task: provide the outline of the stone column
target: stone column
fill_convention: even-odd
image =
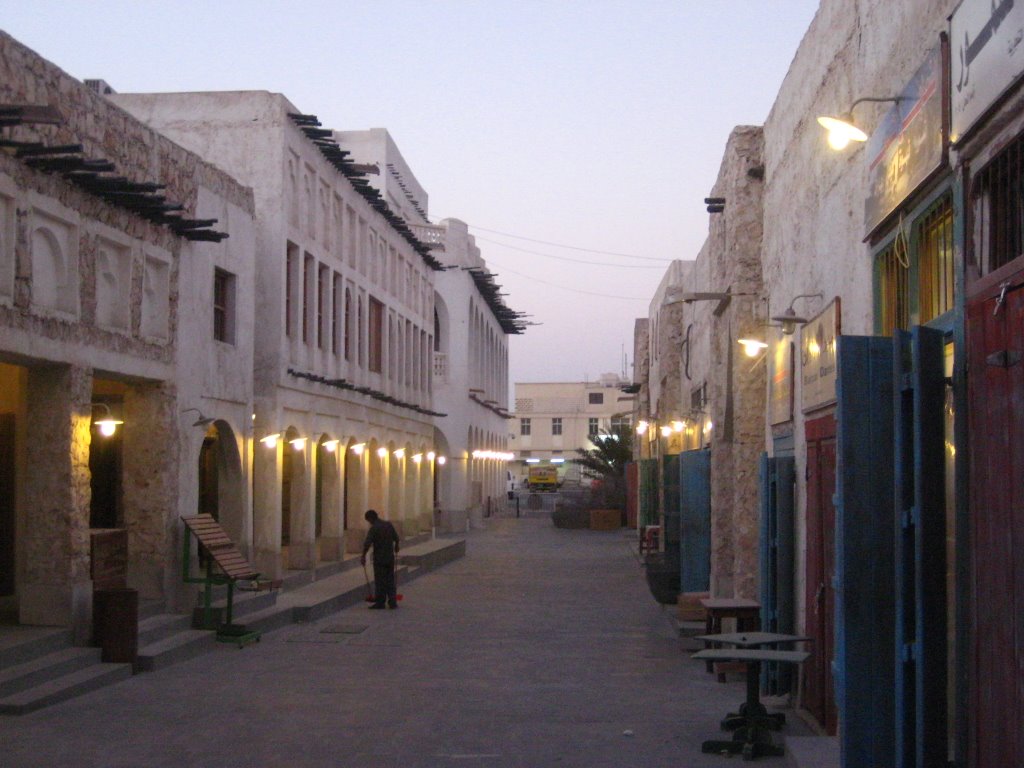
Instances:
[[[92,369],[64,366],[28,368],[26,417],[28,424],[26,454],[30,462],[25,472],[24,495],[20,508],[24,510],[23,546],[25,570],[19,585],[19,619],[22,624],[74,627],[76,643],[87,643],[91,632],[92,588],[89,563],[90,471],[91,413]]]
[[[125,395],[123,417],[123,475],[124,526],[128,532],[128,585],[138,590],[141,598],[156,599],[173,595],[179,588],[181,569],[180,536],[184,535],[178,517],[177,496],[180,446],[174,394],[162,386],[140,386],[129,390]]]
[[[254,566],[263,577],[274,579],[282,577],[283,571],[281,555],[280,518],[281,491],[280,462],[281,440],[271,447],[259,440],[268,433],[257,425],[253,451],[253,530]]]
[[[307,440],[298,451],[290,443],[285,443],[281,449],[292,452],[291,507],[290,540],[288,550],[288,569],[313,569],[316,565],[317,557],[315,535],[315,494],[313,490],[313,455],[316,445]]]

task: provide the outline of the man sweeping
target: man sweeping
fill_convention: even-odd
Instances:
[[[381,519],[375,510],[370,509],[365,513],[364,518],[370,525],[365,538],[362,551],[361,564],[365,566],[367,552],[373,547],[373,565],[375,588],[375,599],[369,609],[385,609],[385,602],[392,609],[398,609],[397,592],[395,576],[396,556],[400,548],[399,537],[395,528],[389,521]]]

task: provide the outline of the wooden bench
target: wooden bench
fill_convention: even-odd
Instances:
[[[215,585],[227,585],[227,596],[224,623],[216,627],[218,641],[235,643],[239,646],[259,640],[261,633],[233,623],[233,598],[235,586],[255,591],[279,588],[281,581],[259,580],[260,575],[241,553],[217,521],[209,513],[181,518],[185,525],[186,534],[183,538],[183,580],[187,583],[204,583],[203,614],[203,628],[212,628],[212,590]],[[194,536],[199,549],[206,554],[205,573],[200,577],[191,576],[191,551],[190,540]]]

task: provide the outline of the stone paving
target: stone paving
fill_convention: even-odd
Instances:
[[[206,655],[20,718],[0,718],[0,762],[4,766],[118,767],[357,766],[370,768],[558,766],[722,768],[731,759],[699,752],[702,740],[718,736],[718,719],[743,699],[743,682],[719,683],[683,651],[670,613],[651,599],[628,533],[554,529],[548,518],[487,519],[486,530],[469,532],[466,557],[399,589],[404,598],[398,611],[368,611],[363,605],[346,609],[314,623],[286,627],[241,650],[225,645]],[[757,762],[788,768],[796,764],[789,755]],[[797,721],[787,727],[791,737],[807,733]]]

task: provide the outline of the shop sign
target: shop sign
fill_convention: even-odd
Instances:
[[[937,46],[898,96],[902,98],[888,111],[870,137],[866,155],[869,159],[869,193],[865,203],[865,225],[869,234],[934,172],[944,164],[942,62],[940,50]]]
[[[793,347],[790,336],[783,335],[779,329],[774,329],[769,337],[768,363],[769,367],[769,424],[774,425],[791,421],[793,406]]]
[[[1024,71],[1024,2],[1012,0],[963,0],[951,17],[950,29],[951,49],[951,142],[957,142],[1000,97]]]
[[[838,296],[819,314],[804,325],[801,332],[801,356],[800,365],[802,390],[801,399],[802,411],[807,412],[835,402],[836,396],[836,353],[837,339],[840,332],[840,301]]]

